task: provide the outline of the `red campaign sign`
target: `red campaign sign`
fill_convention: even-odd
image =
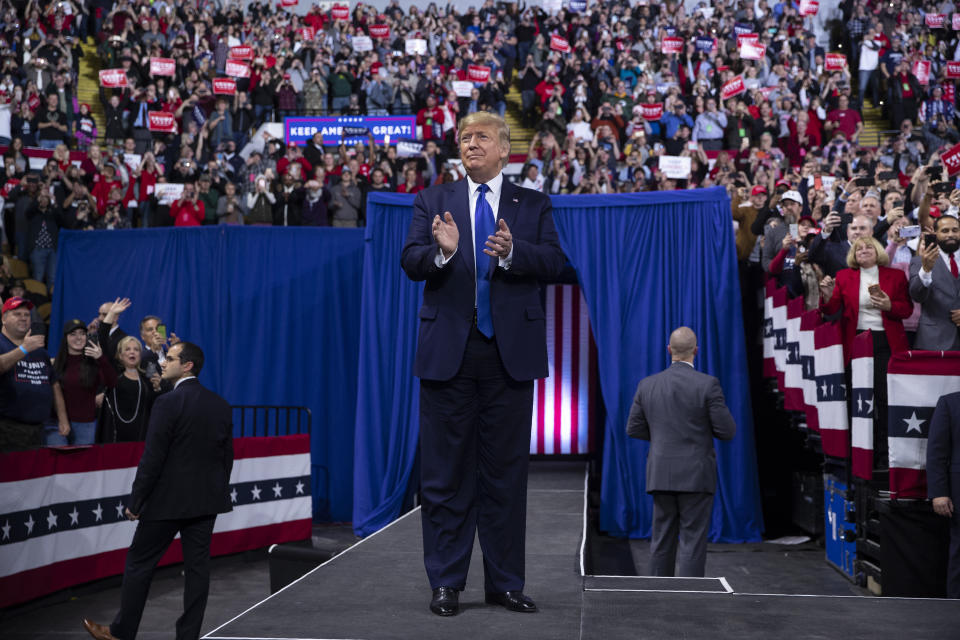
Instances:
[[[280,4],[284,7],[288,7],[297,6],[298,2],[298,0],[281,0]]]
[[[944,14],[937,14],[927,13],[925,16],[925,23],[927,27],[934,29],[941,29],[945,27],[946,15]]]
[[[723,85],[721,92],[721,99],[725,100],[745,92],[746,89],[744,84],[742,75],[738,75]]]
[[[947,167],[949,175],[954,175],[960,171],[960,143],[952,147],[940,156],[942,163]]]
[[[846,68],[847,62],[846,57],[844,54],[828,53],[825,58],[825,70],[830,71],[841,71]]]
[[[551,35],[550,44],[550,49],[556,51],[567,53],[571,52],[571,47],[568,41],[563,37],[556,35]]]
[[[467,76],[469,81],[474,82],[487,82],[490,76],[491,68],[487,66],[473,65],[472,64],[468,66]]]
[[[149,131],[168,133],[177,133],[177,127],[175,115],[167,112],[153,111],[148,111]]]
[[[743,47],[743,42],[752,42],[754,45],[759,44],[759,35],[755,33],[748,33],[744,34],[737,35],[737,46],[738,50]]]
[[[100,70],[99,74],[100,86],[107,88],[124,88],[128,86],[126,72],[122,69],[106,69],[104,70]]]
[[[648,121],[657,121],[661,119],[663,112],[663,103],[652,103],[650,104],[641,104],[641,113],[643,118]]]
[[[389,25],[385,24],[378,24],[374,25],[371,25],[369,29],[369,34],[371,38],[379,38],[384,39],[389,38],[390,34],[390,29]]]
[[[340,5],[334,5],[331,9],[331,15],[334,20],[349,20],[349,7]]]
[[[225,75],[238,78],[246,78],[250,77],[250,65],[242,60],[227,59],[225,67]]]
[[[956,79],[960,78],[960,62],[950,61],[946,61],[946,78],[951,79]]]
[[[303,41],[310,41],[314,40],[315,36],[315,29],[312,27],[303,27],[298,29],[298,33]]]
[[[666,37],[661,40],[661,53],[666,54],[681,53],[684,43],[684,39],[679,37]]]
[[[174,59],[166,58],[150,57],[150,75],[155,76],[175,76],[175,63]]]
[[[952,30],[960,30],[960,13],[954,13],[952,16]]]
[[[912,71],[921,85],[925,85],[929,84],[931,67],[930,61],[919,60],[914,63]]]
[[[232,78],[215,78],[213,81],[213,93],[221,95],[234,95],[236,92],[236,80]]]
[[[799,10],[801,16],[809,16],[816,15],[818,11],[819,7],[819,0],[801,0]]]
[[[746,60],[760,60],[764,58],[765,54],[766,46],[762,44],[756,43],[749,41],[745,41],[740,51],[741,57]]]
[[[245,46],[238,46],[232,47],[229,51],[230,58],[237,60],[252,60],[254,57],[253,47],[244,45]]]

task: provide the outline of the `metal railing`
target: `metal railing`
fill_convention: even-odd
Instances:
[[[303,433],[310,434],[312,425],[312,416],[309,408],[301,406],[243,405],[232,405],[235,431],[239,425],[239,437],[262,436],[294,435]],[[246,432],[249,425],[250,433]]]

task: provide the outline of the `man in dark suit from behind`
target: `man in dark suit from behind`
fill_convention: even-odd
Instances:
[[[566,262],[553,224],[551,201],[541,193],[512,185],[501,171],[509,156],[509,129],[501,117],[480,111],[460,121],[458,142],[467,179],[431,187],[417,194],[412,221],[401,258],[402,268],[413,281],[425,281],[414,372],[420,379],[420,454],[424,563],[433,594],[430,610],[445,617],[459,613],[459,593],[465,586],[474,539],[477,534],[483,551],[486,602],[520,612],[536,612],[537,606],[524,593],[526,491],[534,379],[548,375],[545,316],[540,297],[540,281],[556,279]]]
[[[174,384],[173,391],[157,398],[151,415],[145,448],[137,470],[126,512],[128,519],[139,521],[127,558],[122,587],[120,609],[111,625],[99,625],[84,618],[84,627],[97,640],[130,640],[136,636],[155,567],[177,534],[181,536],[185,569],[184,614],[176,621],[176,639],[183,640],[199,638],[209,587],[210,543],[217,514],[231,511],[229,483],[233,460],[231,407],[220,396],[202,386],[196,378],[203,365],[203,351],[192,343],[182,342],[171,347],[163,364],[163,379]]]
[[[936,513],[950,519],[950,543],[948,560],[946,592],[948,598],[960,599],[960,513],[955,502],[960,496],[960,391],[940,396],[930,423],[927,446],[927,474],[928,496]]]
[[[705,569],[707,536],[717,479],[716,460],[713,439],[730,440],[735,436],[736,424],[725,403],[723,392],[717,378],[694,370],[693,362],[698,350],[696,334],[688,327],[680,327],[671,332],[668,348],[672,362],[667,370],[647,377],[639,383],[627,422],[627,435],[650,442],[646,473],[646,490],[653,495],[654,508],[652,524],[650,574],[656,576],[675,576],[675,563],[680,577],[703,577]]]
[[[921,312],[914,344],[914,349],[935,351],[960,349],[960,249],[960,221],[950,216],[939,216],[934,223],[936,242],[927,244],[922,237],[918,253],[911,261],[910,270],[909,291],[913,300],[921,304]]]

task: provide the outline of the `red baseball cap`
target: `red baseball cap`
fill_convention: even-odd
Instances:
[[[941,217],[941,213],[940,208],[934,205],[930,205],[929,209],[929,213],[930,217],[937,218]],[[4,310],[6,310],[6,306],[4,306]]]
[[[788,190],[791,186],[791,183],[788,181],[784,179],[780,179],[775,182],[775,187],[779,188],[780,186],[784,186],[788,187]]]
[[[9,311],[14,310],[25,305],[28,310],[32,310],[34,308],[34,304],[28,300],[18,296],[13,296],[3,303],[1,315]]]
[[[767,194],[766,188],[761,185],[757,185],[752,188],[751,192],[751,196],[763,194]]]

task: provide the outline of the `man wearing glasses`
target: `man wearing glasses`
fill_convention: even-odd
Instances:
[[[155,567],[177,534],[181,536],[185,568],[184,614],[175,622],[177,639],[198,638],[209,590],[210,543],[217,514],[231,511],[229,480],[233,462],[232,417],[229,404],[218,395],[202,386],[197,379],[204,362],[203,350],[190,342],[181,342],[171,347],[162,366],[162,379],[173,384],[173,391],[158,397],[153,407],[144,452],[139,464],[126,510],[127,517],[138,523],[127,557],[122,587],[120,609],[111,625],[100,625],[84,618],[83,623],[90,635],[99,640],[136,637]]]

